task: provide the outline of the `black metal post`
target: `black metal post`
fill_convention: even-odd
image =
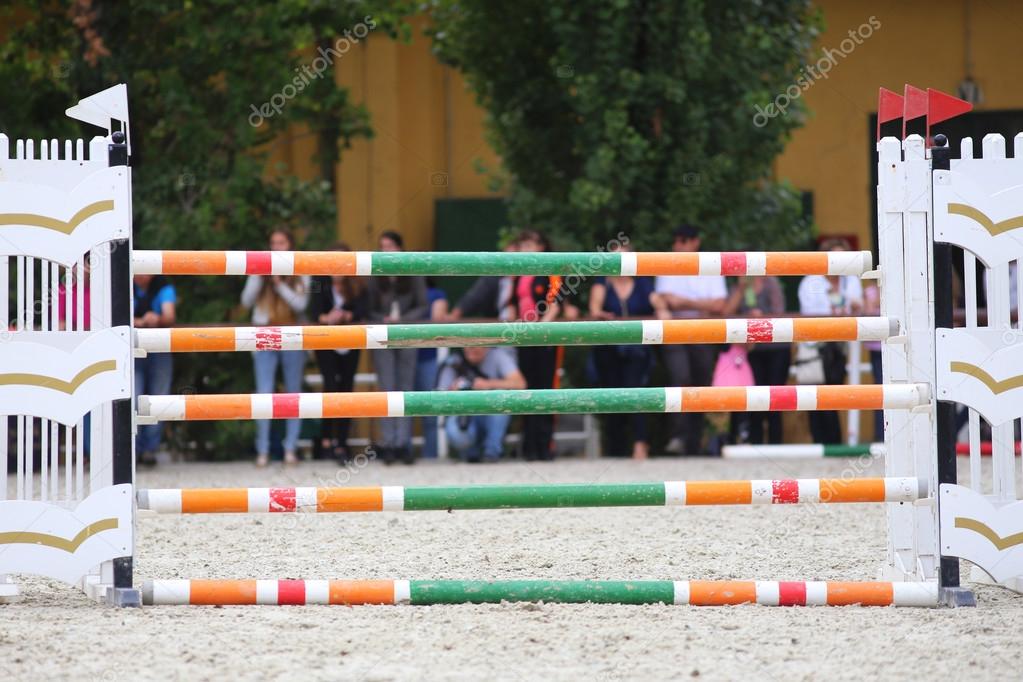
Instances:
[[[952,291],[953,249],[949,244],[933,242],[934,300],[934,320],[936,329],[953,327],[954,304]],[[936,400],[936,407],[938,484],[957,483],[957,469],[955,421],[955,402]],[[939,582],[942,587],[960,587],[959,558],[942,556],[940,560]],[[935,146],[931,149],[932,171],[949,170],[951,154],[947,139],[944,135],[936,135]]]
[[[134,482],[134,440],[132,422],[132,400],[129,398],[112,402],[112,481],[114,485]],[[111,243],[110,260],[111,326],[130,326],[132,301],[131,258],[130,238]],[[119,131],[112,134],[112,143],[108,145],[108,160],[110,166],[128,166],[128,151],[124,133]],[[114,560],[114,588],[132,589],[133,585],[133,556]]]

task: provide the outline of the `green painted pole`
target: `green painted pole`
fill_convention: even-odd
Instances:
[[[499,485],[454,487],[405,487],[404,509],[408,511],[496,509],[507,508],[609,507],[623,506],[665,506],[665,483],[605,484]]]
[[[823,456],[828,457],[849,457],[871,455],[871,444],[856,444],[852,445],[842,444],[836,444],[832,445],[823,445]]]
[[[445,345],[456,343],[461,346],[490,346],[499,345],[532,346],[562,345],[641,344],[643,340],[643,321],[584,321],[580,322],[508,322],[504,323],[410,324],[388,325],[387,330],[387,348]]]
[[[527,252],[520,253],[488,252],[452,252],[444,253],[422,252],[373,252],[372,257],[372,275],[408,275],[428,272],[437,276],[472,275],[504,275],[510,273],[521,275],[576,275],[582,278],[600,275],[619,275],[621,271],[621,255],[617,252]]]
[[[426,416],[498,414],[621,413],[646,412],[665,412],[665,388],[629,388],[625,389],[576,389],[569,391],[554,389],[409,392],[404,394],[404,417]]]
[[[460,581],[452,580],[422,581],[412,580],[410,584],[410,602],[414,605],[517,602],[532,602],[539,601],[565,603],[674,604],[674,585],[672,581],[589,581],[555,580]]]

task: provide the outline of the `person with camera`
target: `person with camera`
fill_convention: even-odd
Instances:
[[[443,365],[438,378],[438,390],[465,390],[526,389],[526,381],[509,349],[481,347],[466,347],[460,355],[453,353]],[[502,455],[504,437],[511,419],[509,414],[447,417],[445,424],[445,431],[450,444],[467,463],[496,462]]]

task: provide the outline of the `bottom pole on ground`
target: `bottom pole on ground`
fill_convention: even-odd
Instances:
[[[780,458],[852,457],[857,456],[866,456],[883,457],[886,451],[884,443],[872,443],[868,444],[848,445],[842,444],[830,445],[814,444],[738,445],[727,445],[722,448],[722,456],[726,458],[746,459],[767,458],[775,459]]]
[[[144,605],[388,605],[488,604],[506,602],[595,603],[622,604],[665,604],[703,606],[751,604],[782,606],[901,606],[934,607],[938,605],[939,585],[929,582],[698,581],[502,580],[495,581],[416,580],[153,580],[143,583]]]

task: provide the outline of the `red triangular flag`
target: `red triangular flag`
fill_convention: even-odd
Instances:
[[[969,112],[974,107],[971,103],[936,90],[928,88],[927,93],[927,114],[929,126]]]
[[[880,122],[886,122],[897,119],[902,117],[903,113],[904,100],[902,96],[883,87],[879,88],[878,111],[878,117]]]
[[[881,124],[887,122],[901,118],[903,110],[903,98],[901,95],[882,87],[879,88],[878,103],[878,114],[876,138],[880,140],[880,130]]]
[[[927,92],[906,83],[904,90],[904,109],[903,116],[904,120],[909,120],[921,117],[927,115],[928,111],[928,105]]]

